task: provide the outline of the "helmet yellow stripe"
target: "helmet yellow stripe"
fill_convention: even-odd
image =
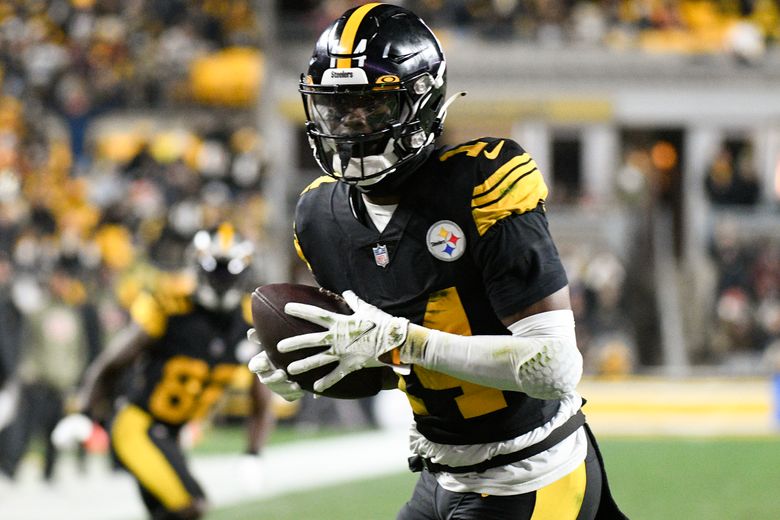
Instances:
[[[228,222],[224,222],[220,224],[217,233],[218,238],[219,236],[219,246],[220,250],[225,251],[229,249],[233,245],[235,237],[235,230],[232,224]]]
[[[369,11],[381,3],[369,3],[360,7],[353,12],[348,19],[343,30],[339,43],[338,54],[352,54],[354,49],[355,37],[361,22]],[[338,58],[336,66],[339,68],[351,68],[351,58]]]

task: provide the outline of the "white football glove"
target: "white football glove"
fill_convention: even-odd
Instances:
[[[336,361],[339,365],[313,384],[314,391],[320,392],[332,386],[348,374],[365,367],[388,366],[378,360],[379,356],[400,346],[406,341],[409,323],[407,319],[392,316],[362,300],[353,291],[345,291],[343,296],[350,308],[355,312],[351,315],[342,315],[315,306],[298,303],[287,303],[284,310],[287,314],[304,319],[327,329],[327,331],[296,336],[280,341],[277,346],[279,352],[286,353],[305,348],[320,346],[330,346],[327,350],[289,364],[287,368],[290,374],[300,374]]]
[[[304,393],[299,384],[293,381],[289,380],[288,374],[282,369],[275,366],[268,357],[266,351],[262,351],[250,359],[248,364],[249,370],[257,375],[261,383],[265,385],[272,391],[280,396],[288,402],[292,402],[301,398]],[[249,340],[259,344],[255,329],[250,329],[247,334]]]
[[[92,433],[94,426],[93,421],[85,415],[77,413],[67,415],[58,422],[51,434],[51,439],[54,445],[60,449],[72,449],[88,440]]]

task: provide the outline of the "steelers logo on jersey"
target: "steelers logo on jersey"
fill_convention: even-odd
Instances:
[[[466,248],[466,241],[465,236],[461,228],[454,222],[447,220],[443,220],[437,222],[430,227],[427,233],[427,246],[430,253],[437,259],[448,262],[456,260],[462,256]]]

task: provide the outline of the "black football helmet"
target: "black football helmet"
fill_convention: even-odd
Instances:
[[[205,307],[213,310],[228,311],[238,307],[245,292],[245,284],[252,265],[254,247],[252,243],[242,238],[230,223],[224,222],[214,231],[200,230],[193,236],[192,247],[195,268],[197,275],[197,284],[195,295],[198,302]]]
[[[388,4],[370,3],[347,11],[324,31],[316,43],[307,73],[302,75],[299,89],[302,95],[307,118],[306,129],[316,160],[325,173],[345,182],[356,185],[360,190],[375,193],[396,185],[427,159],[433,148],[433,141],[441,132],[447,104],[444,99],[446,87],[446,66],[444,54],[436,37],[421,19],[406,9]]]

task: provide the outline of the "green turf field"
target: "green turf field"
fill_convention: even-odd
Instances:
[[[780,438],[742,439],[607,439],[600,441],[613,492],[620,505],[632,520],[763,520],[780,519]],[[271,499],[215,510],[208,516],[208,520],[378,520],[393,519],[399,507],[409,495],[416,477],[408,472],[381,478],[361,481],[307,492],[290,494]]]
[[[191,451],[194,454],[204,455],[242,452],[246,446],[247,434],[243,426],[230,425],[209,428]],[[268,445],[275,445],[296,442],[304,442],[312,440],[318,440],[371,430],[350,429],[346,430],[342,427],[296,428],[283,425],[275,428],[268,439]]]

